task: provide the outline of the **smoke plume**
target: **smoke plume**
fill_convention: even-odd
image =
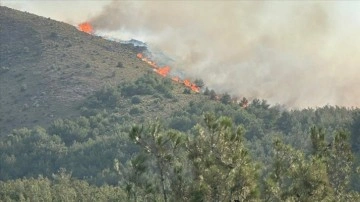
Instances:
[[[92,18],[90,22],[96,30],[102,30],[107,32],[116,31],[127,33],[146,41],[150,45],[162,50],[176,59],[176,63],[174,68],[178,68],[195,78],[202,78],[209,87],[214,89],[218,92],[228,92],[234,96],[267,99],[273,104],[278,103],[293,107],[311,107],[327,105],[354,106],[360,107],[360,37],[360,26],[351,26],[352,19],[348,19],[344,16],[339,20],[340,13],[336,11],[334,3],[328,2],[277,2],[257,1],[253,2],[235,1],[224,2],[218,1],[150,1],[133,2],[127,1],[115,1],[104,7],[100,14]]]

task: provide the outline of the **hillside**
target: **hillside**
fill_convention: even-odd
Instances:
[[[60,118],[76,117],[80,115],[80,106],[84,99],[107,84],[113,86],[126,82],[130,82],[149,72],[150,68],[143,62],[136,58],[136,54],[139,48],[133,46],[110,41],[97,36],[93,36],[79,31],[71,25],[31,14],[18,11],[5,7],[0,7],[0,45],[1,63],[0,78],[1,82],[0,89],[1,94],[0,101],[0,122],[1,134],[7,133],[12,129],[37,125],[46,126],[54,120]],[[177,92],[177,103],[167,100],[162,104],[166,110],[160,110],[166,115],[170,109],[178,108],[189,96],[193,97],[195,95],[182,95],[183,87],[177,84],[173,92]],[[128,112],[124,109],[123,114]],[[129,107],[126,103],[124,107]]]
[[[360,201],[360,109],[330,106],[312,109],[290,110],[278,105],[272,106],[265,100],[242,98],[240,102],[226,93],[219,96],[214,90],[203,89],[197,93],[172,78],[159,76],[168,68],[155,68],[136,57],[145,49],[108,40],[81,32],[71,25],[0,6],[1,67],[0,72],[1,83],[0,88],[0,201],[248,201]],[[202,80],[198,79],[195,83],[201,86]]]

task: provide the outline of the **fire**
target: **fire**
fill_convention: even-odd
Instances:
[[[141,59],[143,58],[143,55],[140,53],[138,53],[137,56],[140,60]]]
[[[92,25],[88,22],[85,22],[80,24],[79,23],[78,28],[79,30],[85,32],[89,34],[92,34],[93,33],[93,29]]]
[[[184,80],[183,83],[185,86],[190,87],[191,87],[191,82],[188,80]]]
[[[155,69],[155,72],[164,77],[166,77],[170,71],[170,67],[168,66],[166,66],[161,68]]]
[[[186,87],[190,88],[192,91],[196,92],[200,92],[200,87],[196,86],[196,84],[192,83],[188,80],[184,80],[183,83]]]
[[[143,54],[139,53],[137,55],[138,58],[147,63],[152,67],[155,69],[158,69],[159,68],[156,63],[143,56]]]
[[[153,61],[145,57],[144,56],[142,53],[138,53],[136,56],[136,57],[145,62],[152,67],[155,72],[163,77],[169,76],[167,75],[169,74],[171,68],[168,66],[160,67]],[[200,91],[200,87],[196,86],[197,85],[193,83],[188,80],[186,80],[182,81],[179,77],[173,77],[171,78],[174,82],[181,83],[192,90],[193,91],[199,93]],[[80,24],[79,23],[78,28],[79,30],[89,34],[93,34],[94,30],[92,26],[89,22],[85,22]]]
[[[160,67],[159,68],[155,62],[145,57],[144,56],[142,53],[139,53],[135,56],[141,60],[145,62],[153,68],[156,73],[164,77],[165,77],[169,74],[171,69],[169,66]],[[200,91],[200,87],[186,79],[187,80],[181,81],[181,80],[178,76],[170,78],[175,82],[180,83],[181,83],[192,90],[193,91],[199,93]]]
[[[174,82],[178,82],[179,83],[180,81],[179,77],[172,77],[172,79]]]

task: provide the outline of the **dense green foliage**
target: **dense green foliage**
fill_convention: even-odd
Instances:
[[[119,187],[105,185],[105,186],[98,187],[91,185],[85,181],[73,179],[69,175],[62,171],[59,174],[53,175],[51,179],[42,177],[25,179],[10,180],[6,182],[0,181],[0,197],[1,201],[12,201],[16,202],[21,201],[78,201],[82,201],[86,202],[93,201],[124,201],[126,198],[126,193]]]
[[[354,201],[360,200],[359,158],[360,114],[359,110],[327,106],[315,109],[288,110],[278,106],[271,106],[264,100],[254,100],[248,104],[244,97],[238,104],[227,94],[221,96],[208,92],[208,100],[196,101],[188,101],[187,105],[174,111],[165,118],[154,119],[144,124],[139,123],[147,120],[147,109],[158,104],[153,100],[160,99],[174,99],[171,81],[165,80],[147,74],[133,83],[125,83],[114,87],[109,85],[91,96],[82,106],[83,116],[73,119],[57,119],[46,129],[41,127],[16,129],[7,135],[2,135],[0,141],[0,200],[9,201],[43,200],[48,201],[183,201]],[[131,103],[130,108],[123,109],[124,102]],[[149,103],[146,108],[143,103]]]
[[[246,201],[360,201],[360,110],[329,106],[313,109],[289,110],[279,105],[271,106],[264,100],[235,99],[226,93],[221,95],[206,87],[201,79],[193,81],[197,86],[205,88],[203,93],[198,94],[167,78],[162,78],[150,71],[147,64],[136,58],[136,53],[141,52],[143,48],[108,41],[102,38],[79,32],[72,26],[1,7],[1,56],[0,73],[3,91],[0,98],[0,123],[0,201]],[[9,130],[20,125],[31,126],[35,124],[39,126]],[[85,100],[81,99],[95,91]]]

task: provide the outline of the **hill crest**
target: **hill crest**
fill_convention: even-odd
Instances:
[[[27,127],[37,125],[45,126],[58,118],[65,118],[76,117],[80,115],[79,106],[87,97],[107,84],[115,86],[125,82],[132,82],[150,71],[149,66],[135,56],[139,49],[130,44],[123,44],[81,32],[71,25],[2,6],[0,10],[0,36],[1,70],[0,74],[1,82],[0,114],[2,114],[0,122],[1,133],[9,132],[12,128]],[[181,94],[183,89],[182,85],[177,85],[177,93]],[[178,100],[189,100],[183,96],[193,96],[191,95],[179,95]]]

